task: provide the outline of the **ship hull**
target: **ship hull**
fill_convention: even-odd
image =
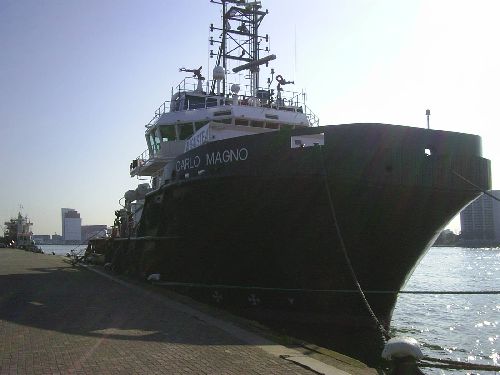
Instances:
[[[176,161],[176,169],[170,182],[147,196],[137,238],[114,240],[107,257],[118,271],[144,276],[160,272],[162,285],[208,303],[215,304],[289,333],[373,362],[368,353],[360,353],[359,347],[372,342],[369,352],[378,354],[382,344],[381,334],[366,305],[368,303],[381,324],[388,330],[398,292],[439,232],[459,210],[480,194],[478,188],[489,189],[489,162],[480,157],[480,141],[475,136],[377,124],[361,124],[346,126],[316,128],[325,136],[325,145],[303,148],[291,148],[290,139],[301,132],[270,134],[239,138],[207,144],[185,154]],[[356,290],[358,282],[365,293],[364,297]]]

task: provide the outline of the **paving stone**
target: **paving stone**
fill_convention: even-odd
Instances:
[[[195,319],[188,314],[172,309],[147,295],[130,289],[87,270],[72,267],[61,257],[32,253],[10,249],[0,249],[0,374],[222,374],[312,374],[312,372],[286,361],[275,357],[252,345],[247,344],[226,332],[208,323]]]

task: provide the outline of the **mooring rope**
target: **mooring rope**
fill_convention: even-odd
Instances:
[[[500,202],[500,199],[494,196],[494,195],[483,189],[466,178],[455,171],[451,170],[453,174],[472,186],[480,191],[484,194],[490,197],[495,200]]]
[[[86,244],[79,244],[69,251],[71,261],[70,261],[72,265],[74,265],[78,263],[84,259],[87,247],[82,248],[77,251],[75,251],[79,246],[83,246]],[[96,232],[95,234],[88,238],[89,241],[101,233],[100,232]]]
[[[500,371],[500,366],[467,362],[436,358],[427,356],[425,356],[419,361],[418,366],[423,367],[427,367],[449,369],[477,370],[482,371]]]
[[[328,182],[328,175],[323,154],[323,147],[319,145],[319,151],[322,165],[324,182],[325,184],[330,211],[332,218],[339,240],[344,257],[348,268],[357,290],[370,315],[376,324],[380,332],[383,343],[386,343],[390,336],[389,332],[385,329],[373,311],[360,285],[353,267],[349,257],[337,217],[330,186]]]
[[[358,289],[318,289],[296,288],[267,287],[255,286],[232,285],[220,284],[192,283],[180,282],[159,281],[154,283],[155,285],[189,287],[220,289],[231,289],[254,290],[269,291],[292,292],[315,293],[337,293],[342,294],[359,293]],[[472,295],[477,294],[500,294],[500,290],[482,291],[417,291],[411,290],[405,291],[377,290],[364,290],[364,294],[426,294],[430,295],[441,294],[468,294]]]

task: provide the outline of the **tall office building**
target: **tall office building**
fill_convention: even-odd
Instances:
[[[74,211],[74,209],[68,208],[61,208],[61,220],[62,230],[61,232],[63,240],[64,240],[65,228],[65,223],[64,218],[65,220],[65,214],[70,211]]]
[[[75,242],[81,243],[81,221],[80,214],[76,210],[69,208],[61,208],[62,224],[62,236],[64,241]]]
[[[461,241],[463,245],[478,246],[488,246],[500,242],[500,202],[488,195],[483,194],[460,212],[461,232]],[[488,193],[500,199],[500,190],[493,190]]]

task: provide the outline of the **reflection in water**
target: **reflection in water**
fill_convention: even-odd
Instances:
[[[495,365],[499,364],[500,298],[499,294],[463,295],[421,295],[401,294],[398,299],[392,322],[393,334],[397,336],[412,336],[420,342],[425,355],[433,357]],[[422,290],[479,291],[498,290],[500,283],[500,250],[496,249],[432,248],[417,267],[404,290]],[[427,374],[439,374],[448,372],[441,370],[424,369]]]

